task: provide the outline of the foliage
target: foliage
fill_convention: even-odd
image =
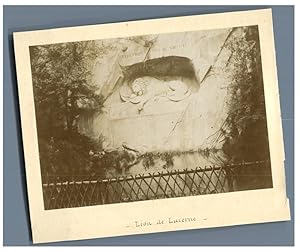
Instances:
[[[91,140],[91,139],[76,132],[72,132],[71,135],[69,133],[62,129],[61,130],[57,129],[60,133],[50,139],[46,138],[39,138],[39,147],[41,170],[43,175],[52,175],[63,176],[67,175],[72,177],[76,176],[80,176],[89,174],[92,168],[92,164],[86,161],[92,160],[88,152],[92,149],[99,149],[98,143]]]
[[[173,157],[174,155],[170,152],[166,152],[162,154],[162,158],[160,158],[166,162],[163,166],[164,169],[167,169],[174,166],[174,162]]]
[[[231,81],[229,88],[228,116],[221,128],[217,133],[215,138],[219,141],[224,143],[222,149],[225,154],[228,163],[235,163],[256,161],[263,160],[269,160],[269,150],[267,126],[267,122],[265,108],[263,79],[260,52],[259,35],[257,26],[237,28],[225,46],[231,53],[226,70]],[[252,167],[252,169],[238,169],[234,175],[236,190],[245,190],[259,188],[268,188],[272,186],[270,163],[264,167]]]
[[[76,122],[80,111],[84,109],[90,110],[98,110],[102,108],[103,104],[103,97],[97,93],[96,87],[92,81],[92,74],[91,70],[96,58],[107,52],[108,46],[100,46],[94,41],[81,41],[77,42],[34,46],[30,47],[31,66],[35,107],[39,145],[41,168],[43,174],[57,174],[55,175],[67,174],[72,175],[77,174],[88,174],[91,169],[89,150],[101,149],[101,147],[90,139],[78,133]]]
[[[214,148],[210,149],[207,148],[205,149],[198,148],[200,149],[194,150],[192,149],[184,151],[175,150],[171,151],[165,151],[147,152],[143,154],[138,158],[142,160],[143,165],[146,170],[155,165],[155,161],[158,160],[164,161],[165,163],[163,166],[164,169],[169,169],[173,167],[174,167],[174,158],[177,157],[184,156],[182,155],[196,154],[196,153],[205,158],[211,158],[211,159],[215,158],[217,159],[217,163],[221,163],[224,161],[219,158],[217,154],[220,151]]]
[[[142,163],[145,169],[146,170],[155,165],[155,159],[157,155],[154,155],[156,154],[152,152],[149,152],[145,153],[142,157]]]
[[[97,88],[91,82],[91,66],[96,59],[105,49],[98,47],[95,41],[83,41],[79,42],[34,46],[30,47],[31,66],[35,104],[38,127],[39,134],[51,135],[57,126],[64,126],[69,131],[74,129],[77,117],[80,109],[87,108],[92,108],[97,109],[101,108],[103,102],[103,98],[95,92]]]
[[[222,132],[225,136],[223,149],[231,162],[235,162],[259,160],[269,159],[267,125],[265,109],[262,68],[261,63],[258,27],[255,26],[236,29],[238,36],[233,36],[226,46],[231,52],[231,57],[227,68],[231,81],[229,89],[230,100],[228,105],[229,107],[229,115],[223,126]]]

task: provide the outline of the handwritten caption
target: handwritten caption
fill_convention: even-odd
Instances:
[[[131,225],[127,225],[126,227],[141,228],[149,226],[162,225],[171,224],[182,223],[186,223],[195,222],[197,221],[196,217],[182,217],[178,218],[172,217],[168,217],[170,218],[162,219],[158,219],[153,221],[149,220],[145,221],[144,220],[140,221],[134,221]]]

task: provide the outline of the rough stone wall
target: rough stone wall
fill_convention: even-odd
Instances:
[[[114,149],[120,147],[123,143],[142,152],[162,150],[194,150],[200,148],[213,147],[209,137],[219,128],[227,116],[226,109],[227,87],[229,83],[224,68],[229,55],[222,47],[230,31],[230,29],[190,32],[149,36],[153,43],[149,45],[130,40],[123,39],[119,44],[115,39],[107,42],[114,45],[109,54],[100,58],[94,68],[94,81],[99,87],[99,91],[107,98],[104,104],[104,109],[102,113],[98,112],[92,115],[82,114],[79,120],[79,129],[84,133],[96,139],[101,135],[106,139],[104,145],[106,149]],[[196,80],[180,77],[176,79],[183,82],[190,88],[195,85],[199,87],[193,90],[189,96],[180,101],[176,102],[158,97],[148,102],[140,112],[137,105],[129,102],[122,102],[119,94],[121,86],[130,84],[123,83],[121,66],[127,66],[147,60],[167,56],[180,56],[188,58],[192,61],[195,70]],[[168,81],[159,79],[163,86]]]

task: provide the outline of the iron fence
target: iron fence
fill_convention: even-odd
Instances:
[[[61,176],[57,182],[55,178],[43,178],[43,193],[45,210],[52,209],[78,207],[106,204],[147,200],[188,196],[228,192],[236,190],[237,177],[245,176],[248,169],[265,167],[267,162],[255,162],[230,165],[219,167],[214,166],[202,168],[198,167],[194,169],[176,170],[147,174],[106,179],[100,179],[94,178],[87,180],[84,179],[79,181],[73,180],[71,181],[65,180]],[[270,177],[270,174],[260,174],[260,176],[265,176]]]

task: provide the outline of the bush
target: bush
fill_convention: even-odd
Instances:
[[[79,176],[86,176],[91,174],[92,162],[91,155],[89,155],[90,150],[97,151],[101,151],[101,144],[96,142],[85,136],[79,133],[75,132],[70,133],[66,131],[58,129],[56,135],[49,138],[39,138],[39,147],[41,170],[43,175],[54,176],[59,176],[63,177],[68,176],[72,177]]]

